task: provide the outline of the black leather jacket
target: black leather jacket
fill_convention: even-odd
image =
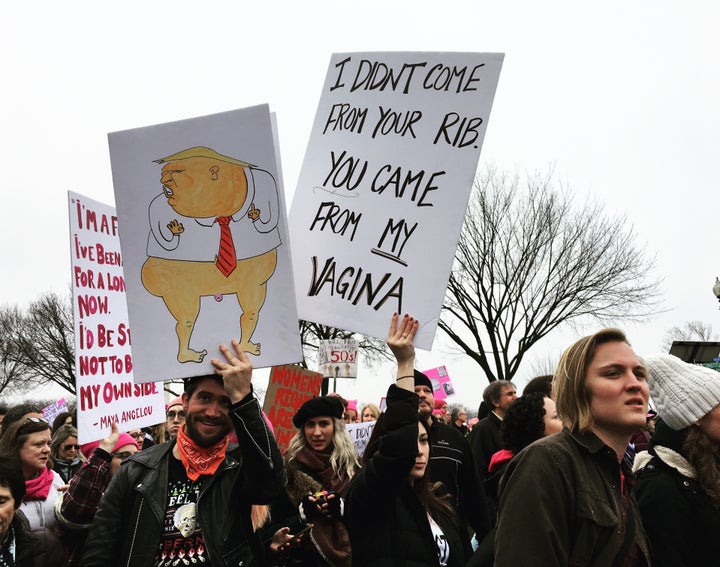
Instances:
[[[278,447],[261,414],[258,403],[251,394],[230,408],[230,413],[240,445],[228,448],[225,461],[213,476],[203,478],[198,501],[198,515],[212,567],[228,565],[261,565],[265,563],[262,544],[252,531],[250,509],[252,504],[267,504],[285,484],[283,462]],[[104,495],[89,534],[82,562],[83,566],[135,566],[151,565],[159,547],[166,507],[169,461],[175,441],[142,450],[129,459],[114,476]]]

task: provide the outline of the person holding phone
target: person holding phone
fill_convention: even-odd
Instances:
[[[345,408],[337,396],[320,396],[306,401],[293,416],[293,423],[298,430],[289,445],[285,456],[287,479],[286,493],[291,504],[297,510],[301,521],[306,524],[312,524],[309,534],[296,543],[286,546],[288,557],[286,563],[311,566],[322,566],[349,567],[351,563],[350,541],[342,519],[344,505],[343,501],[349,484],[359,465],[355,448],[342,420]]]

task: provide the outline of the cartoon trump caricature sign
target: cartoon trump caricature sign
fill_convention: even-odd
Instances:
[[[212,373],[210,358],[218,357],[218,346],[237,338],[242,349],[252,355],[255,368],[300,360],[300,352],[285,223],[286,218],[269,111],[264,106],[109,135],[121,241],[125,266],[136,381],[147,381]],[[160,151],[173,146],[175,151]],[[148,184],[158,189],[149,192]]]

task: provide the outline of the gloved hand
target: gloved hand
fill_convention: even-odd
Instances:
[[[343,513],[344,503],[341,497],[337,494],[333,492],[325,491],[306,495],[302,500],[299,506],[299,513],[302,521],[306,522],[312,522],[314,518],[320,515],[324,516],[330,519],[340,519]]]

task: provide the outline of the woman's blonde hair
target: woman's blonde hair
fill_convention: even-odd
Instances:
[[[332,446],[332,451],[330,459],[330,464],[334,473],[338,476],[345,474],[350,478],[359,467],[359,461],[353,441],[346,429],[343,421],[332,416],[333,427]],[[303,428],[299,428],[294,436],[291,440],[285,455],[286,461],[291,461],[300,449],[308,445],[304,430],[304,423]]]
[[[379,416],[381,412],[379,407],[375,404],[371,403],[366,403],[362,408],[359,415],[359,421],[362,421],[365,410],[368,409],[370,410],[376,421]]]
[[[572,430],[586,431],[594,425],[594,419],[590,405],[590,397],[586,382],[588,369],[594,358],[598,346],[610,342],[621,342],[629,344],[624,333],[617,328],[606,328],[592,335],[581,338],[571,346],[563,353],[552,381],[552,387],[558,414],[562,421],[564,426]]]

